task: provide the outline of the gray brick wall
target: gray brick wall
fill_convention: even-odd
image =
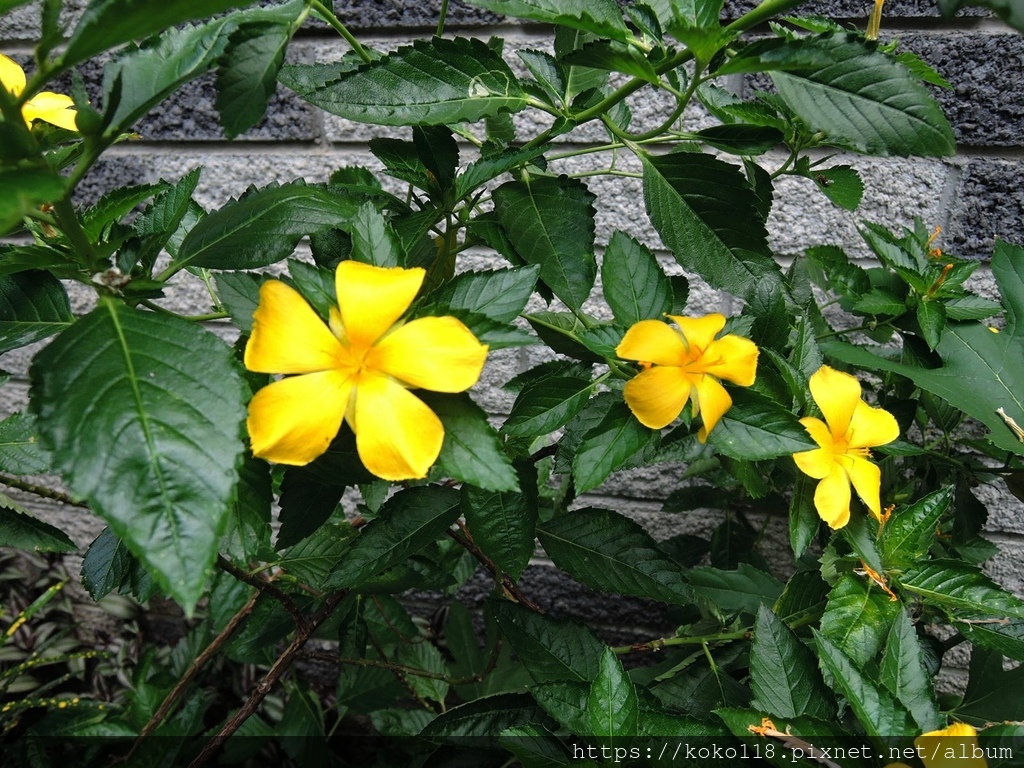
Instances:
[[[832,242],[864,257],[855,225],[861,217],[896,227],[920,215],[928,226],[944,226],[943,247],[961,255],[985,260],[996,236],[1024,244],[1024,40],[976,10],[951,23],[938,20],[934,0],[888,0],[882,40],[894,38],[935,66],[952,84],[952,90],[935,92],[953,123],[960,146],[959,155],[945,160],[839,158],[861,169],[868,189],[857,215],[830,206],[810,184],[789,178],[780,183],[770,225],[773,245],[780,254],[794,254],[811,245]],[[140,140],[115,147],[82,185],[79,201],[93,200],[112,185],[179,177],[198,164],[205,167],[198,195],[205,207],[218,207],[250,185],[301,178],[319,182],[340,165],[379,166],[364,146],[367,139],[396,131],[355,124],[318,113],[281,88],[260,125],[234,142],[227,142],[217,124],[211,79],[205,77],[187,87],[138,125]],[[610,638],[648,636],[666,625],[663,609],[638,601],[611,602],[559,577],[540,554],[523,579],[524,590],[553,612],[598,623]],[[665,514],[660,506],[684,468],[671,465],[619,473],[581,503],[612,507],[636,518],[660,539],[683,532],[708,533],[722,518],[717,511]],[[336,0],[335,7],[343,21],[377,47],[392,48],[434,29],[439,0]],[[1019,501],[998,489],[986,489],[986,497],[996,506],[988,527],[1005,551],[990,565],[993,577],[1024,595],[1024,532]],[[654,246],[660,245],[643,213],[638,184],[595,178],[592,185],[599,196],[598,243],[603,243],[615,228],[634,234]],[[498,23],[511,48],[547,46],[547,32],[537,25],[522,25],[452,0],[448,28],[486,38]],[[512,402],[500,385],[544,357],[539,349],[504,350],[495,355],[475,397],[499,417]],[[38,3],[9,13],[0,23],[0,50],[26,61],[38,26]],[[304,30],[288,52],[294,61],[327,61],[347,49],[326,26]],[[21,350],[0,358],[0,367],[15,373],[16,380],[3,388],[2,414],[24,407],[27,352]],[[871,3],[867,0],[817,0],[806,10],[861,25]],[[191,314],[207,310],[207,302],[197,283],[181,283],[164,300],[169,307]],[[704,311],[737,309],[729,298],[695,284],[692,302]],[[784,509],[767,524],[767,552],[786,546]],[[93,94],[99,88],[100,68],[88,65],[81,72]],[[464,592],[474,602],[490,589],[485,580],[474,580]],[[657,121],[656,104],[635,103],[640,119]],[[750,0],[728,1],[727,13],[734,17],[754,6]],[[578,141],[603,141],[603,133],[596,128],[574,137]],[[81,515],[76,513],[76,534],[86,543],[94,531],[80,527]],[[574,159],[563,166],[584,171],[594,159]],[[84,0],[66,2],[68,18],[80,12]],[[519,130],[528,134],[539,129],[522,118]],[[695,111],[688,119],[697,126],[707,117]],[[77,307],[87,306],[87,296],[75,296]],[[67,520],[58,508],[49,513]]]

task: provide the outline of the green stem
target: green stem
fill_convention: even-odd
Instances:
[[[18,478],[5,475],[0,475],[0,484],[30,493],[37,496],[66,504],[72,506],[87,508],[86,504],[66,494],[47,487],[34,484],[25,481]]]
[[[310,7],[318,12],[319,15],[349,43],[355,53],[366,63],[370,63],[374,60],[366,50],[345,26],[336,15],[319,0],[310,0]]]
[[[180,315],[157,304],[149,300],[142,300],[140,304],[153,311],[158,313],[173,316],[182,319],[194,322],[202,322],[229,318],[231,316],[226,312],[214,312],[203,314],[188,316]]]
[[[449,0],[442,0],[441,5],[438,22],[435,34],[439,37],[443,34],[447,16],[449,3]]]
[[[739,631],[722,633],[711,635],[688,637],[672,637],[662,638],[632,645],[613,647],[612,651],[619,655],[639,652],[656,651],[675,646],[700,645],[706,649],[708,643],[730,642],[735,640],[750,639],[753,635],[752,630]]]

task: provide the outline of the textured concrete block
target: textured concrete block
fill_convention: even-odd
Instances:
[[[1019,597],[1024,598],[1024,570],[1022,566],[1024,562],[1024,540],[1018,537],[999,536],[991,538],[1000,546],[1000,552],[985,565],[985,570],[998,584]]]
[[[1024,176],[1024,162],[984,160],[979,159],[970,162],[964,167],[957,191],[947,232],[948,250],[967,258],[989,259],[997,238],[1024,245],[1024,198],[1021,194],[1021,180]]]
[[[1024,503],[1010,493],[1004,481],[1000,479],[993,483],[980,485],[973,491],[989,512],[989,516],[986,526],[986,531],[1010,533],[1024,535]]]
[[[5,418],[14,413],[26,410],[28,403],[28,384],[22,380],[10,380],[0,387],[0,418]],[[0,369],[9,373],[16,373],[12,368],[13,360],[9,357],[14,353],[8,353],[0,357]]]
[[[418,3],[401,0],[377,0],[371,3],[364,0],[335,0],[334,9],[340,20],[353,30],[369,30],[402,28],[431,30],[436,28],[441,5],[440,0]],[[450,28],[483,26],[499,22],[502,17],[458,0],[454,0],[449,4],[446,27]]]
[[[792,10],[790,14],[799,16],[817,15],[839,19],[866,19],[873,4],[864,0],[812,0]],[[939,18],[939,13],[934,0],[889,0],[884,7],[884,16],[891,18]],[[724,13],[727,18],[735,18],[749,11],[758,5],[757,0],[727,0]],[[981,9],[966,8],[958,16],[981,16],[989,14]]]

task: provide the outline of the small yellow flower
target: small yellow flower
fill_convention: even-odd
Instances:
[[[731,334],[715,339],[727,321],[723,315],[716,313],[697,318],[667,315],[679,328],[674,328],[659,320],[643,320],[630,327],[615,352],[620,358],[639,362],[644,369],[625,385],[624,398],[631,411],[643,425],[660,430],[678,417],[688,401],[692,402],[692,415],[704,418],[698,437],[702,443],[732,404],[731,398],[718,379],[723,379],[742,386],[754,384],[759,350],[750,339]]]
[[[926,768],[989,768],[984,753],[977,740],[977,732],[970,724],[954,723],[947,728],[923,734],[914,741],[916,751]],[[891,763],[885,768],[908,768],[904,763]]]
[[[851,482],[858,495],[876,518],[881,519],[880,489],[881,477],[879,468],[868,460],[870,453],[868,449],[889,443],[899,437],[899,427],[894,417],[884,409],[871,407],[862,400],[860,382],[854,377],[823,365],[810,379],[811,393],[826,420],[806,416],[800,421],[820,448],[794,454],[793,458],[801,471],[819,481],[813,500],[820,517],[833,529],[843,528],[850,520]]]
[[[449,316],[400,321],[421,288],[425,274],[424,269],[382,268],[345,260],[336,268],[335,285],[338,307],[332,307],[327,325],[296,291],[281,281],[270,280],[262,284],[252,332],[243,355],[246,367],[254,372],[295,374],[260,389],[249,405],[248,427],[254,454],[282,464],[304,465],[324,453],[345,419],[355,433],[358,455],[368,470],[381,478],[394,481],[424,477],[439,455],[445,433],[440,419],[408,388],[418,388],[451,393],[465,391],[478,381],[488,350],[460,320]]]
[[[22,115],[26,123],[30,128],[34,120],[40,120],[71,131],[77,131],[76,114],[71,97],[50,92],[41,92],[27,101],[22,108]],[[0,54],[0,85],[15,97],[19,97],[26,85],[26,76],[21,67],[7,56]]]

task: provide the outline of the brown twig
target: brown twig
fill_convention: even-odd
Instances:
[[[0,484],[30,493],[37,496],[66,504],[72,506],[84,508],[88,508],[87,504],[74,498],[67,494],[47,487],[27,482],[18,478],[0,474]]]
[[[323,606],[297,631],[294,640],[279,657],[240,709],[223,727],[217,735],[207,743],[188,768],[199,768],[207,763],[210,759],[256,710],[273,688],[279,679],[290,666],[293,659],[303,648],[317,628],[326,620],[348,594],[348,590],[342,590],[328,597]]]
[[[236,579],[255,588],[260,592],[264,592],[278,601],[290,615],[297,629],[303,629],[306,619],[290,597],[270,581],[259,575],[251,574],[235,565],[221,555],[217,556],[216,566]]]
[[[500,584],[506,596],[510,599],[537,613],[545,613],[542,609],[522,592],[514,581],[506,575],[502,573],[500,568],[476,546],[472,539],[471,535],[460,519],[458,523],[463,536],[451,530],[448,531],[449,536],[466,549],[482,564],[491,572],[496,582]]]

